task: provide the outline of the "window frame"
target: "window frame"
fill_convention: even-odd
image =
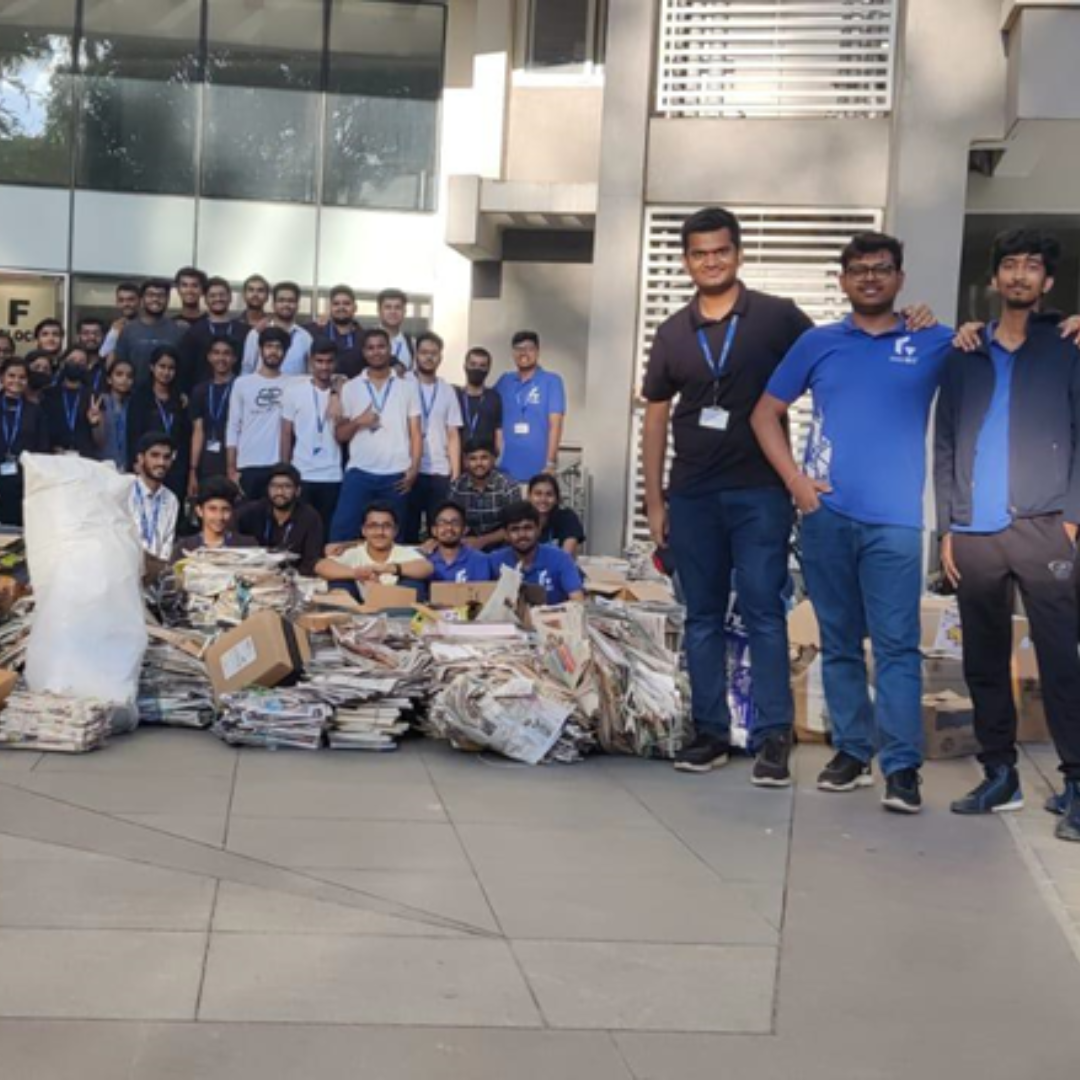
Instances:
[[[603,84],[606,56],[607,21],[612,0],[585,0],[588,6],[586,28],[586,59],[579,69],[576,64],[557,67],[534,67],[532,59],[538,0],[522,0],[521,17],[517,20],[518,30],[515,43],[515,62],[512,77],[512,86],[595,86]]]

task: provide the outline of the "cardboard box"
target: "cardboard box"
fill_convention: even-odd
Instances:
[[[959,613],[955,597],[924,595],[920,603],[920,647],[925,655],[953,658],[959,660],[962,654],[962,638]]]
[[[1017,742],[1022,743],[1050,743],[1051,738],[1046,718],[1041,687],[1036,682],[1024,681],[1019,685],[1019,696],[1017,706],[1018,716]]]
[[[789,642],[792,647],[800,650],[809,649],[820,651],[821,646],[819,625],[812,605],[809,600],[803,600],[792,609],[787,618],[787,623]]]
[[[588,564],[584,569],[584,581],[586,593],[632,602],[651,602],[670,603],[674,602],[674,593],[670,582],[662,579],[631,581],[619,572],[605,567]]]
[[[964,676],[961,660],[942,657],[925,657],[922,662],[922,694],[932,695],[948,692],[962,698],[969,698],[969,691]]]
[[[379,583],[370,583],[363,587],[364,602],[359,610],[369,613],[395,609],[411,609],[417,604],[419,597],[417,590],[412,588],[395,585],[386,585]]]
[[[970,756],[978,752],[978,743],[975,735],[973,707],[971,700],[948,690],[923,695],[922,702],[922,714],[925,758],[932,760],[938,760]]]
[[[253,685],[272,687],[299,673],[310,658],[310,648],[306,632],[294,626],[274,611],[262,611],[250,617],[238,626],[222,635],[207,649],[205,659],[210,680],[217,696],[240,690]]]
[[[452,608],[465,607],[471,604],[484,605],[496,590],[496,582],[453,583],[449,582],[433,582],[430,587],[430,600],[433,605]]]
[[[295,624],[308,633],[325,633],[335,626],[343,626],[351,623],[353,615],[346,611],[326,611],[322,612],[313,611],[301,613],[295,620]]]
[[[14,689],[18,681],[19,676],[17,672],[5,669],[0,669],[0,703],[4,702]]]
[[[822,681],[822,668],[820,655],[792,679],[792,689],[794,705],[794,728],[797,740],[804,743],[827,743],[830,728]]]

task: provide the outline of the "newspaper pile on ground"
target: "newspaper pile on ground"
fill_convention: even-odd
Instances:
[[[292,554],[257,548],[204,548],[196,551],[176,565],[175,572],[183,598],[182,611],[184,620],[193,627],[212,628],[237,625],[256,611],[270,609],[286,615],[299,607],[300,595],[290,563],[296,558]]]
[[[144,723],[193,728],[208,728],[217,712],[212,686],[202,657],[210,639],[197,632],[148,626],[150,641],[145,655],[140,679],[137,703],[140,721]]]
[[[109,734],[112,705],[89,699],[80,699],[51,694],[16,691],[9,696],[0,713],[0,747],[46,752],[85,753],[103,746]]]
[[[12,606],[7,616],[0,625],[0,668],[22,671],[25,663],[25,658],[31,625],[34,603],[32,598],[28,597],[19,600]]]
[[[252,688],[223,697],[223,710],[213,724],[213,732],[227,744],[255,746],[273,750],[281,748],[317,750],[322,746],[324,732],[333,712],[330,706],[315,699],[310,692],[300,688]]]

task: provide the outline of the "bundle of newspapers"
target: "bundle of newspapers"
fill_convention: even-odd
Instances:
[[[292,554],[257,548],[204,548],[196,551],[177,564],[175,572],[179,591],[182,618],[193,627],[212,628],[236,626],[254,612],[270,609],[286,615],[298,607],[301,595],[289,564],[296,558]],[[169,583],[162,583],[162,591],[169,589]]]
[[[32,620],[34,601],[30,596],[14,602],[6,617],[0,624],[0,668],[18,670],[23,668]]]
[[[314,698],[311,693],[300,688],[252,688],[224,696],[222,711],[213,724],[213,732],[227,744],[254,746],[270,749],[283,748],[317,750],[321,747],[325,730],[333,712],[332,707]]]
[[[0,711],[0,746],[44,752],[85,753],[103,746],[109,734],[112,707],[107,703],[89,699],[73,698],[53,694],[16,691],[11,694]]]
[[[209,727],[217,711],[212,686],[202,657],[210,639],[196,631],[187,631],[149,626],[150,639],[144,658],[139,687],[137,705],[141,723],[196,728]]]

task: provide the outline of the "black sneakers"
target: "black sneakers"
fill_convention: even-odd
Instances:
[[[789,767],[789,760],[792,744],[791,732],[781,731],[766,736],[756,755],[751,777],[751,781],[754,785],[764,787],[786,787],[791,785],[792,779]]]
[[[1066,813],[1068,802],[1068,790],[1067,788],[1060,793],[1055,793],[1048,796],[1044,804],[1044,809],[1049,813],[1058,816],[1062,816]]]
[[[870,765],[864,763],[840,750],[818,775],[817,786],[820,790],[832,792],[849,792],[861,787],[872,786],[873,780]]]
[[[886,778],[886,791],[881,803],[886,809],[897,813],[916,814],[922,810],[922,800],[920,790],[921,778],[916,768],[899,769]]]
[[[1063,796],[1065,805],[1063,814],[1055,829],[1055,835],[1058,839],[1076,842],[1080,842],[1080,780],[1066,778]]]
[[[675,770],[696,773],[704,773],[727,764],[730,752],[730,747],[727,741],[709,733],[704,732],[697,734],[693,742],[677,752],[674,761]]]
[[[972,815],[1013,811],[1022,809],[1024,805],[1019,776],[1015,767],[1005,764],[985,766],[985,779],[965,796],[952,802],[951,807],[952,812],[965,815]]]

